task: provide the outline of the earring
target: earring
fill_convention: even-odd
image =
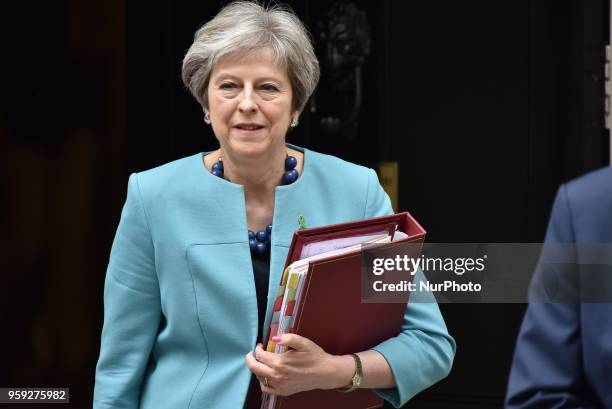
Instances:
[[[210,114],[207,112],[206,111],[204,118],[204,122],[209,125],[211,124]]]
[[[294,117],[291,122],[290,126],[293,128],[294,128],[298,125],[299,121],[298,123],[298,118],[296,117]]]

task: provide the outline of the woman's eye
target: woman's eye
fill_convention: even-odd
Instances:
[[[232,89],[236,88],[236,84],[229,82],[223,82],[219,87],[220,89],[225,90]]]
[[[278,87],[272,84],[263,84],[261,87],[262,90],[269,92],[274,92],[278,91]]]

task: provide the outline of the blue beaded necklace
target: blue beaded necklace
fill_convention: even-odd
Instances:
[[[248,232],[249,245],[252,256],[263,258],[268,254],[270,248],[270,244],[272,229],[272,224],[269,224],[265,229],[260,230],[256,233],[250,230]],[[293,156],[287,154],[285,161],[285,170],[282,177],[282,185],[288,185],[293,183],[298,179],[299,175],[298,171],[294,168],[297,166],[297,159]],[[217,177],[224,178],[224,169],[221,156],[217,162],[212,165],[211,169],[211,173]]]

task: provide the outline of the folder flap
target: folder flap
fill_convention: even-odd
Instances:
[[[295,231],[291,244],[285,266],[286,267],[301,257],[303,247],[307,244],[323,240],[377,232],[384,230],[392,234],[396,229],[405,233],[410,237],[424,239],[426,232],[420,224],[407,212],[404,212],[391,215],[324,226]]]

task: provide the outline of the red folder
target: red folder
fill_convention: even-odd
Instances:
[[[406,307],[406,303],[362,303],[362,268],[364,261],[364,249],[311,262],[304,283],[304,291],[293,326],[293,332],[310,339],[330,354],[341,355],[366,350],[399,333]],[[303,248],[307,244],[323,240],[361,235],[387,230],[391,232],[398,230],[408,234],[407,238],[378,246],[375,250],[377,255],[386,254],[390,257],[402,251],[400,247],[410,243],[410,257],[418,257],[426,232],[408,212],[386,216],[321,227],[300,230],[295,233],[290,247],[285,267],[299,259]],[[299,393],[286,397],[277,397],[274,409],[331,408],[363,409],[382,407],[382,398],[366,388],[344,394],[334,390],[316,390]],[[265,346],[270,335],[268,330]]]

